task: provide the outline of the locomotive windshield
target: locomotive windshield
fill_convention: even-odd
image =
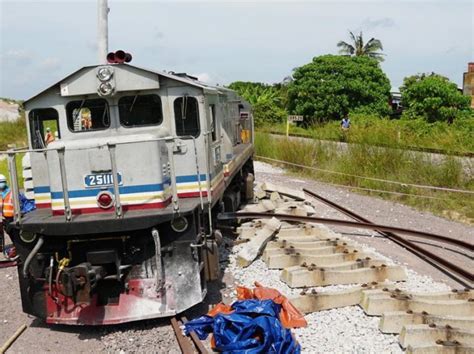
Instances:
[[[160,97],[157,95],[152,94],[150,95],[145,95],[125,96],[120,98],[118,104],[119,108],[120,122],[123,126],[128,127],[154,125],[161,124],[163,120],[162,105]]]
[[[175,119],[176,131],[176,136],[191,136],[198,137],[200,132],[198,102],[196,98],[187,96],[183,96],[175,99],[174,104]]]
[[[76,132],[90,131],[104,129],[108,128],[110,125],[109,108],[106,99],[83,99],[85,100],[80,100],[69,102],[66,107],[68,127],[71,131]]]

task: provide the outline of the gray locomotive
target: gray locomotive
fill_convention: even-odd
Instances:
[[[152,71],[127,64],[123,52],[115,52],[118,63],[83,67],[25,102],[29,150],[8,150],[8,156],[16,216],[8,228],[21,260],[18,267],[23,308],[25,312],[44,319],[49,323],[74,324],[111,324],[150,318],[170,316],[183,311],[202,301],[206,294],[206,282],[218,278],[217,233],[214,218],[218,211],[235,211],[243,199],[252,198],[253,174],[253,121],[249,105],[227,88],[207,85],[186,74]],[[26,195],[35,201],[37,209],[23,216],[20,209],[18,175],[15,161],[20,153],[26,153],[23,163],[23,176]]]

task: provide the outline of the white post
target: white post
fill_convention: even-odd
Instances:
[[[109,10],[107,0],[98,0],[98,56],[99,64],[104,64],[108,62],[106,58],[108,51],[108,14]]]

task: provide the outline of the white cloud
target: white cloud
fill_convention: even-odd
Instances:
[[[61,64],[59,58],[55,57],[48,57],[41,61],[39,65],[41,69],[50,70],[55,70],[60,68]]]
[[[32,55],[28,50],[22,49],[10,49],[0,56],[2,60],[4,60],[10,62],[25,64],[30,63],[32,60]]]
[[[373,18],[366,18],[360,25],[361,29],[365,29],[370,30],[378,28],[388,28],[395,27],[396,25],[395,21],[391,18],[387,17],[382,17],[384,18],[371,19]]]

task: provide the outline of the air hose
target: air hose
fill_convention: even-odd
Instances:
[[[36,244],[32,250],[28,255],[23,266],[23,278],[27,278],[29,274],[29,266],[33,258],[35,257],[39,250],[42,246],[44,242],[44,237],[42,236],[41,235]]]

